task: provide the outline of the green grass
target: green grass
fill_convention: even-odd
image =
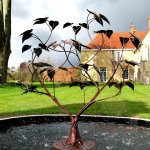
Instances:
[[[134,92],[129,87],[125,86],[122,91],[122,94],[114,98],[104,101],[96,103],[89,108],[85,113],[86,114],[110,115],[121,116],[138,117],[150,119],[150,86],[142,85],[137,85],[136,84]],[[22,95],[20,94],[23,92],[20,88],[16,86],[6,85],[0,85],[0,117],[13,116],[20,115],[47,114],[64,113],[47,97],[48,96],[31,93],[26,94]],[[79,91],[81,91],[79,87],[74,87],[70,88],[67,86],[56,87],[56,95],[59,100],[60,98],[60,102],[65,106],[74,114],[76,114],[79,109],[84,105],[83,94],[84,93]],[[110,87],[112,88],[107,87],[99,96],[98,98],[106,97],[113,94],[113,93],[117,91],[118,90],[114,87]],[[93,86],[91,86],[86,89],[86,102],[91,98],[93,94],[96,90]],[[49,86],[49,90],[52,90],[51,85],[46,85]]]

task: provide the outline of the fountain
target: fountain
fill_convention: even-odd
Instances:
[[[32,38],[38,41],[36,46],[25,44],[22,48],[22,53],[30,50],[32,57],[28,67],[30,72],[32,76],[32,81],[36,77],[42,86],[43,90],[41,91],[35,86],[33,82],[30,85],[20,82],[17,84],[24,90],[24,94],[30,92],[47,96],[62,110],[68,115],[66,116],[33,116],[17,118],[13,118],[2,120],[2,126],[8,124],[8,130],[1,131],[0,138],[2,143],[0,146],[6,149],[14,145],[13,139],[9,139],[12,141],[8,147],[2,142],[10,137],[14,137],[14,134],[17,141],[17,145],[21,147],[23,146],[23,141],[28,142],[24,145],[24,149],[50,149],[50,147],[54,149],[61,150],[65,150],[69,149],[76,150],[82,150],[105,149],[116,149],[116,145],[107,144],[110,143],[114,143],[114,141],[107,141],[107,139],[113,139],[117,141],[119,140],[120,136],[119,136],[122,131],[116,132],[118,130],[122,130],[123,125],[119,125],[117,128],[115,124],[105,124],[96,122],[93,126],[93,122],[81,122],[86,120],[97,121],[101,121],[103,117],[104,122],[112,121],[116,120],[121,123],[117,118],[111,118],[96,116],[97,117],[85,116],[81,115],[92,105],[97,102],[103,101],[113,97],[118,96],[121,92],[121,91],[125,84],[134,90],[134,86],[132,82],[123,80],[119,81],[114,80],[114,77],[119,67],[121,67],[123,72],[122,63],[125,63],[131,65],[136,65],[128,61],[123,60],[121,55],[119,59],[116,63],[108,56],[108,59],[111,61],[113,68],[112,67],[113,72],[110,78],[101,86],[99,86],[99,82],[94,79],[91,72],[92,68],[98,75],[101,80],[101,73],[96,65],[90,63],[102,49],[103,45],[100,47],[96,45],[97,51],[88,61],[84,63],[80,61],[80,53],[82,53],[82,48],[91,49],[77,40],[77,36],[82,28],[88,32],[86,32],[92,41],[91,30],[91,25],[93,22],[98,23],[102,28],[104,23],[110,24],[109,20],[102,14],[98,14],[92,11],[87,10],[88,14],[87,16],[86,23],[79,23],[79,26],[74,26],[73,23],[68,22],[63,25],[63,28],[67,28],[71,27],[73,31],[74,35],[73,39],[59,41],[52,41],[52,35],[54,31],[60,22],[51,20],[47,17],[43,18],[38,18],[34,20],[34,25],[41,25],[46,24],[49,30],[49,34],[47,40],[43,41],[39,36],[34,33],[32,29],[26,31],[21,34],[22,38],[22,44],[23,42]],[[86,92],[84,88],[92,85],[96,87],[96,91],[93,95],[91,99],[80,109],[76,115],[73,115],[67,108],[62,105],[56,95],[55,85],[55,81],[54,77],[56,72],[58,68],[68,71],[64,66],[67,62],[74,68],[78,70],[81,74],[82,78],[80,81],[76,81],[72,80],[69,87],[75,86],[79,86],[84,93],[84,101],[85,99]],[[36,59],[39,58],[44,51],[48,53],[52,51],[65,55],[65,60],[60,66],[56,67],[48,63],[42,62],[37,62]],[[114,86],[119,90],[113,95],[104,98],[98,99],[98,95],[100,95],[107,86]],[[120,41],[122,46],[122,54],[125,44],[130,41],[137,47],[139,46],[140,42],[137,37],[132,34],[131,35],[132,38],[120,37]],[[107,30],[102,29],[100,30],[94,31],[94,33],[101,34],[103,38],[104,35],[110,38],[113,33],[113,31],[109,29]],[[47,87],[45,83],[45,77],[44,72],[49,77],[52,82],[53,90],[54,91],[50,91]],[[122,143],[125,143],[125,145],[136,145],[136,139],[133,143],[131,138],[125,138]],[[75,67],[70,58],[71,54],[75,56],[79,63],[79,65]],[[125,120],[127,122],[140,122],[133,119],[125,118],[119,120]],[[9,128],[11,125],[15,125],[15,121],[17,125],[19,124],[23,126]],[[110,131],[110,125],[115,131],[110,135],[108,135]],[[136,127],[133,131],[139,133],[140,128]],[[125,129],[131,129],[131,135],[132,133],[132,127],[126,125]],[[44,143],[38,142],[39,137],[39,141],[44,140],[46,141]],[[61,124],[57,122],[53,124],[53,122],[58,121],[62,122]],[[69,126],[71,127],[69,134],[68,131]],[[52,133],[47,134],[49,129]],[[101,129],[108,130],[102,132]],[[103,139],[106,142],[103,145]],[[63,121],[71,121],[70,123]],[[39,122],[44,124],[38,124]],[[146,128],[146,134],[148,129]],[[42,144],[42,147],[39,145]],[[28,148],[26,147],[28,144]],[[13,149],[17,149],[16,147]]]

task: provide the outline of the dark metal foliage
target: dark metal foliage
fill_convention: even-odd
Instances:
[[[125,60],[125,63],[132,65],[133,66],[138,65],[140,64],[134,61],[131,61]]]
[[[68,69],[64,67],[60,67],[62,66],[58,67],[60,69],[66,71],[68,71]]]
[[[33,63],[34,66],[39,67],[53,67],[53,66],[47,63],[41,62],[37,62],[39,63]]]
[[[80,32],[81,27],[79,26],[73,26],[73,30],[75,34],[78,34],[79,30]]]
[[[80,53],[81,51],[81,43],[78,41],[72,39],[73,43],[73,45]]]
[[[89,29],[89,25],[86,23],[79,23],[80,26],[85,28],[88,29]]]
[[[81,82],[75,81],[77,82],[72,82],[70,85],[70,87],[75,86],[79,86],[81,90],[84,89],[85,85],[86,87],[88,83],[86,82]]]
[[[131,39],[132,43],[137,49],[141,46],[141,42],[139,38],[139,36],[138,38],[135,34],[131,33],[130,33],[132,36],[133,37],[129,39]]]
[[[124,46],[129,40],[129,38],[125,37],[119,37],[120,39],[121,45]]]
[[[42,53],[42,49],[40,48],[34,48],[34,53],[37,54],[35,55],[39,57]]]
[[[86,48],[91,49],[91,48],[85,45],[84,45],[78,41],[76,40],[70,39],[73,41],[73,45],[80,53],[81,51],[81,47],[85,47]]]
[[[22,48],[22,53],[31,48],[31,45],[24,45]]]
[[[109,83],[108,86],[110,87],[114,86],[120,90],[126,85],[129,86],[133,91],[134,89],[134,84],[130,81],[116,82],[118,81],[113,81]]]
[[[99,30],[97,31],[93,31],[96,33],[105,34],[109,39],[113,33],[113,31],[111,30]]]
[[[63,27],[64,28],[65,28],[72,25],[73,23],[68,22],[64,24]]]
[[[36,92],[37,90],[36,91],[37,87],[36,85],[30,85],[20,82],[18,82],[17,85],[21,87],[24,91],[22,94],[25,94],[29,92]]]
[[[95,83],[95,84],[91,81],[83,81],[85,82],[81,81],[74,81],[76,82],[72,82],[70,85],[70,87],[75,86],[79,86],[82,91],[86,86],[93,85],[97,84],[98,85],[100,83],[96,82]]]
[[[108,19],[103,15],[102,14],[98,14],[94,12],[87,9],[87,11],[91,14],[93,14],[95,20],[103,26],[103,21],[107,22],[110,26],[110,23]]]
[[[33,29],[29,29],[31,30],[27,30],[21,34],[19,35],[22,35],[22,43],[26,40],[30,38],[33,34],[32,33]]]
[[[55,74],[55,70],[51,69],[49,69],[48,71],[47,69],[47,74],[50,79],[52,80],[53,79]]]
[[[79,66],[88,71],[88,69],[90,65],[88,64],[80,64]]]
[[[34,22],[35,20],[34,25],[37,24],[41,24],[45,23],[48,19],[48,17],[44,17],[46,18],[38,18],[34,20]]]
[[[39,43],[39,47],[43,49],[48,50],[47,46],[45,44],[41,43]]]
[[[51,26],[54,31],[55,27],[59,25],[59,23],[60,22],[51,20],[50,22],[49,20],[49,25]]]

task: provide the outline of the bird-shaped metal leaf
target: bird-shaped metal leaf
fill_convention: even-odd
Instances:
[[[49,17],[44,17],[46,18],[38,18],[34,20],[34,22],[35,20],[34,25],[37,24],[42,24],[46,22],[48,18]]]
[[[70,87],[75,86],[79,86],[81,90],[88,84],[86,82],[82,82],[74,81],[76,82],[72,82],[70,85]]]
[[[80,26],[85,28],[88,29],[89,29],[89,27],[87,23],[79,23]]]
[[[108,86],[111,87],[113,86],[120,90],[123,88],[124,84],[124,82],[119,82],[113,81],[109,83]]]
[[[113,33],[113,30],[97,30],[99,31],[94,31],[94,33],[96,33],[105,34],[109,39]]]

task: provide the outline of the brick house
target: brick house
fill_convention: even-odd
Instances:
[[[56,82],[65,83],[69,83],[73,81],[79,81],[80,79],[80,73],[78,69],[71,67],[70,67],[63,69],[64,68],[59,68],[55,70],[54,81]],[[51,80],[48,76],[46,72],[45,71],[45,75],[43,75],[43,76],[46,82],[47,81],[51,81]]]

